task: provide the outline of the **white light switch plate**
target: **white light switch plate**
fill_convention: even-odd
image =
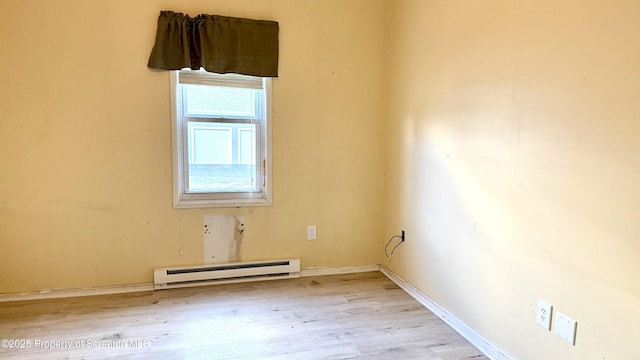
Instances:
[[[555,334],[571,344],[575,345],[576,334],[577,322],[564,314],[556,312],[554,327],[553,332]]]

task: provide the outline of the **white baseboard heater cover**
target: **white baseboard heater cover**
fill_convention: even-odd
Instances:
[[[163,289],[233,283],[291,278],[296,278],[300,277],[300,259],[287,259],[280,260],[231,263],[162,268],[154,268],[154,289]]]

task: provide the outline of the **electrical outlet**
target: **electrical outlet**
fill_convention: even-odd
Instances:
[[[536,322],[541,326],[547,330],[551,330],[552,309],[552,305],[542,300],[538,300],[538,303],[536,317]]]
[[[557,312],[556,315],[553,332],[564,340],[573,345],[575,345],[576,334],[577,322],[566,315],[559,312]]]
[[[316,225],[310,225],[308,226],[307,227],[307,240],[316,240],[317,238],[317,229]]]

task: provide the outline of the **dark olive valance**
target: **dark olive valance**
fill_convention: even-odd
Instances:
[[[195,70],[202,68],[210,72],[219,73],[233,73],[265,77],[278,77],[278,37],[279,27],[277,21],[256,20],[201,14],[194,18],[184,14],[171,11],[161,11],[158,21],[156,40],[148,62],[148,67],[157,69],[176,70],[187,68]]]

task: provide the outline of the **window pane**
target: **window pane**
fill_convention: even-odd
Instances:
[[[197,85],[181,85],[185,87],[185,99],[187,116],[208,116],[231,117],[245,117],[256,118],[255,97],[255,92],[260,90],[242,88],[224,87],[217,87]]]
[[[232,161],[232,129],[219,127],[207,126],[191,126],[192,133],[191,152],[192,156],[191,163],[200,165],[217,164],[230,164]]]
[[[188,174],[189,192],[239,192],[254,191],[258,189],[256,178],[257,173],[256,162],[256,124],[221,123],[209,122],[194,122],[188,122],[188,153],[189,165]]]
[[[256,141],[255,136],[255,130],[248,128],[239,129],[239,163],[244,164],[254,164],[255,166],[256,158],[255,145]]]

